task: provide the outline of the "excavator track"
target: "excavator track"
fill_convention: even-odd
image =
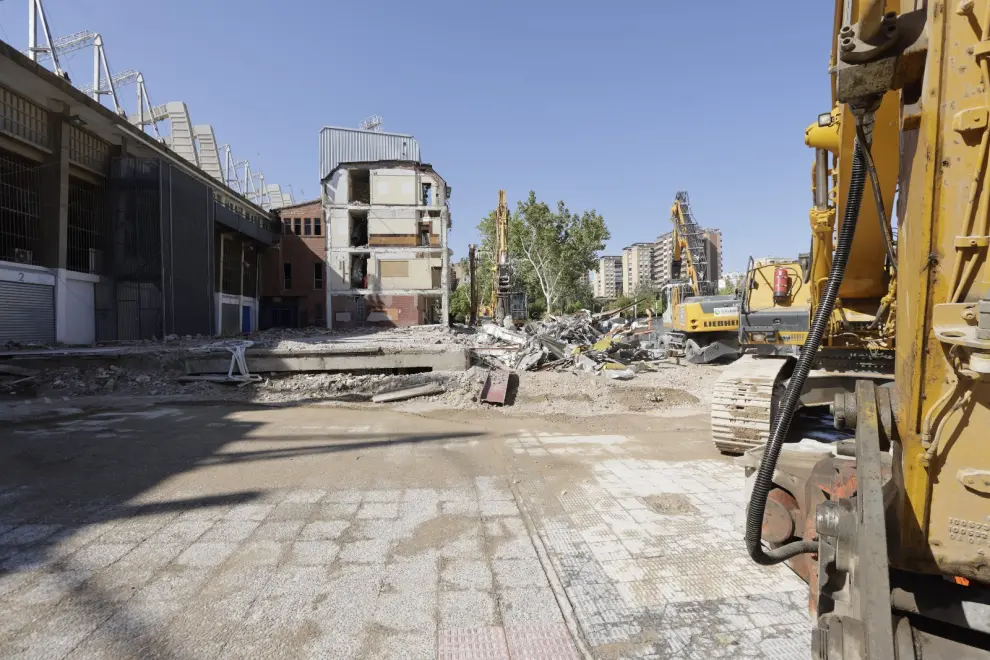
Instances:
[[[766,443],[769,437],[775,391],[783,392],[783,380],[787,375],[785,369],[793,362],[783,357],[764,357],[744,355],[726,369],[715,384],[711,408],[711,423],[713,442],[721,453],[737,455]]]

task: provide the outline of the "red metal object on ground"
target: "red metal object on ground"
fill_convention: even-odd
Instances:
[[[479,397],[481,401],[495,404],[504,405],[508,390],[510,379],[510,371],[500,370],[490,370],[483,386]]]

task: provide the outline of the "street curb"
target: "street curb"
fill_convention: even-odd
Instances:
[[[589,649],[574,615],[572,606],[552,564],[545,546],[523,502],[522,497],[514,483],[510,482],[509,486],[522,519],[548,581],[562,615],[577,649],[584,660],[595,660]]]

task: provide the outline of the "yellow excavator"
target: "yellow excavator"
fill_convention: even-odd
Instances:
[[[516,280],[509,254],[509,213],[505,191],[500,189],[498,205],[495,212],[495,249],[490,307],[482,305],[481,316],[491,318],[499,325],[509,325],[516,326],[525,324],[528,319],[528,303],[526,293],[516,288]]]
[[[671,209],[671,221],[674,227],[671,282],[663,288],[664,308],[660,339],[670,353],[684,356],[691,363],[707,363],[719,358],[738,355],[738,301],[734,295],[716,295],[716,283],[711,279],[703,234],[692,213],[687,192],[678,191]]]
[[[835,9],[831,70],[842,135],[851,132],[852,142],[838,146],[837,235],[825,279],[810,275],[813,318],[775,410],[767,445],[749,450],[744,458],[754,458],[744,540],[751,558],[762,566],[787,562],[809,582],[812,657],[822,660],[910,660],[990,658],[990,389],[990,126],[990,0],[914,1],[838,0]],[[849,310],[850,328],[875,333],[881,324],[894,332],[886,341],[894,353],[894,378],[890,384],[859,378],[852,393],[839,393],[834,400],[835,426],[853,435],[836,443],[794,446],[790,433],[805,385],[829,337],[835,346],[842,340],[834,331],[836,307]],[[885,196],[883,172],[891,173],[898,189],[897,230],[873,245],[890,263],[893,291],[867,275],[879,258],[864,251],[863,235],[885,234],[895,207]],[[882,134],[892,127],[898,148],[884,145]],[[878,214],[868,221],[871,200]]]
[[[714,443],[721,452],[734,455],[764,444],[770,435],[772,421],[821,302],[836,248],[834,237],[837,212],[845,208],[855,135],[855,121],[846,105],[837,103],[831,112],[821,114],[805,132],[805,143],[815,151],[812,172],[813,206],[809,214],[812,238],[810,251],[791,261],[749,262],[740,297],[739,345],[742,357],[722,373],[714,388],[711,416]],[[871,195],[861,202],[859,226],[850,246],[850,263],[801,394],[794,432],[809,437],[833,434],[821,427],[832,425],[831,405],[838,393],[852,394],[859,379],[881,384],[892,379],[894,368],[892,304],[896,282],[892,231],[888,212],[894,199],[898,166],[897,94],[888,92],[877,109],[872,136],[872,152],[882,206]]]

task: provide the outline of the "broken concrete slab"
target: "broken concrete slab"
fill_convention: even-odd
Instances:
[[[529,337],[525,334],[490,323],[486,323],[481,329],[484,333],[507,342],[519,345],[526,345],[529,341]]]
[[[375,348],[369,351],[360,349],[330,353],[320,352],[308,353],[280,354],[272,352],[248,352],[246,358],[252,373],[378,371],[421,369],[452,371],[464,371],[470,367],[469,351],[465,349],[450,349],[438,352],[418,350],[409,350],[385,353]],[[230,365],[229,357],[211,355],[189,356],[184,361],[184,370],[189,375],[227,373]]]
[[[421,396],[427,396],[437,394],[442,394],[445,390],[440,384],[427,384],[419,386],[379,393],[372,397],[372,401],[376,403],[381,403],[399,401],[405,400]]]

